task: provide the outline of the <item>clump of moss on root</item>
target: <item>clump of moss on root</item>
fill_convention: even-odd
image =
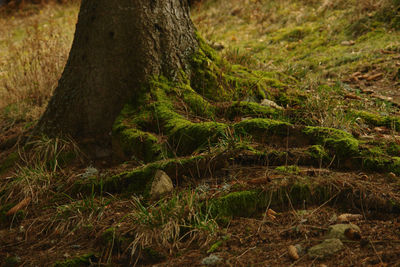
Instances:
[[[353,137],[350,133],[338,129],[323,127],[313,127],[309,126],[304,128],[303,133],[307,136],[312,139],[313,143],[320,145],[327,148],[335,155],[340,158],[346,159],[353,156],[357,156],[359,152],[359,141]]]
[[[365,111],[352,111],[353,115],[362,119],[366,123],[372,126],[384,126],[390,129],[392,129],[398,131],[400,130],[400,119],[399,117],[391,116],[384,116]]]

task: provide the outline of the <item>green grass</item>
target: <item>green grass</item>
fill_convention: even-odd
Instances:
[[[400,34],[395,23],[396,17],[390,13],[391,18],[382,19],[382,15],[399,6],[397,1],[353,1],[274,1],[241,1],[207,1],[195,12],[193,17],[202,35],[212,42],[221,43],[226,47],[222,54],[229,61],[265,71],[279,73],[291,78],[290,88],[307,92],[309,98],[302,106],[303,116],[307,117],[309,123],[322,126],[348,129],[352,128],[353,118],[346,116],[348,105],[359,110],[372,108],[361,101],[344,101],[342,97],[348,92],[349,86],[342,83],[351,73],[373,69],[382,69],[386,72],[385,79],[389,80],[398,70],[390,54],[381,54],[381,50],[399,51],[400,43]],[[373,109],[385,109],[382,105],[374,104]],[[343,45],[347,41],[355,41],[354,45]],[[389,106],[389,113],[394,110]],[[359,22],[367,20],[367,24]]]

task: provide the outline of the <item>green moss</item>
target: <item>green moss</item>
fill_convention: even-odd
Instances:
[[[198,174],[198,170],[207,167],[208,157],[201,155],[191,157],[163,160],[147,164],[147,165],[128,171],[103,179],[92,178],[88,179],[81,179],[75,182],[75,183],[71,190],[71,193],[89,194],[96,193],[101,194],[105,192],[112,193],[118,193],[143,195],[145,197],[149,196],[152,180],[156,171],[161,170],[165,171],[171,178],[174,181],[184,175]]]
[[[341,130],[331,128],[321,127],[315,127],[307,126],[303,131],[304,134],[312,139],[312,141],[329,149],[336,155],[340,158],[348,158],[356,155],[360,152],[358,148],[359,144],[358,140],[356,139],[350,134]]]
[[[262,139],[264,140],[270,136],[287,136],[290,129],[294,127],[290,123],[270,119],[258,118],[250,119],[242,121],[238,123],[234,124],[234,128],[237,133],[245,135],[250,135],[258,139]]]
[[[209,122],[193,123],[174,111],[172,104],[163,97],[161,92],[159,92],[158,102],[154,104],[155,116],[160,120],[160,126],[168,137],[168,144],[174,148],[177,155],[185,155],[190,154],[195,151],[206,147],[210,144],[217,142],[219,138],[223,135],[228,126],[224,124],[215,122]]]
[[[296,26],[298,27],[290,28],[285,28],[281,30],[276,33],[276,37],[275,35],[272,40],[275,42],[284,41],[295,42],[301,40],[306,37],[306,36],[312,32],[312,28],[305,26]]]
[[[389,142],[387,145],[386,150],[388,154],[388,155],[393,156],[400,156],[400,145],[398,143],[394,142]]]
[[[170,176],[173,181],[175,181],[183,175],[189,175],[197,173],[198,169],[206,168],[208,159],[202,155],[185,158],[164,160],[151,163],[139,168],[110,177],[105,180],[102,185],[104,191],[111,193],[122,193],[143,195],[143,196],[148,198],[151,187],[152,180],[156,171],[161,170],[165,171]],[[99,191],[99,183],[94,185]]]
[[[307,153],[314,159],[319,160],[325,160],[329,158],[329,156],[327,152],[326,151],[323,146],[319,145],[313,145],[307,149]]]
[[[213,253],[218,250],[218,248],[222,246],[223,244],[223,242],[224,241],[220,240],[216,242],[209,248],[211,249],[207,250],[207,252],[208,254]]]
[[[14,166],[19,159],[19,154],[16,152],[11,152],[0,164],[0,174],[4,173],[5,172]]]
[[[245,217],[249,217],[255,214],[259,209],[262,206],[260,200],[258,193],[253,191],[243,191],[239,192],[234,192],[220,198],[212,200],[210,204],[210,211],[213,216],[224,217],[239,217],[237,216]]]
[[[228,100],[239,100],[248,99],[259,100],[264,99],[273,94],[274,89],[286,89],[287,85],[275,78],[275,74],[262,71],[252,71],[241,65],[232,65],[221,59],[209,45],[198,35],[199,48],[192,58],[191,67],[192,65],[192,71],[190,79],[191,87],[197,92],[208,99],[219,101]]]
[[[221,100],[225,97],[227,97],[227,92],[222,83],[223,78],[223,74],[221,69],[219,65],[221,64],[221,59],[209,45],[207,45],[203,38],[197,33],[198,44],[199,42],[199,48],[193,56],[191,62],[191,86],[195,91],[209,99],[217,100]]]
[[[145,162],[150,162],[159,159],[162,153],[162,147],[159,143],[157,137],[150,133],[141,131],[132,127],[131,129],[126,129],[119,132],[114,131],[113,136],[113,146],[115,150],[118,146],[122,151],[124,157],[129,158],[134,158],[142,160]]]
[[[226,71],[226,75],[225,77],[233,95],[233,99],[237,99],[240,100],[244,99],[246,100],[253,99],[254,101],[258,101],[267,98],[273,98],[273,94],[274,95],[281,90],[285,90],[288,86],[275,78],[275,74],[267,72],[261,71],[256,71],[250,70],[240,65],[233,65]]]
[[[372,113],[365,111],[353,111],[351,112],[355,115],[354,116],[362,118],[367,124],[374,126],[384,126],[390,129],[392,129],[398,131],[400,130],[400,119],[399,117],[391,116],[384,116]]]
[[[215,117],[215,107],[211,105],[211,104],[189,86],[185,86],[185,88],[181,91],[183,98],[184,102],[189,106],[193,114],[197,116],[201,116],[205,118],[212,119]]]
[[[299,181],[292,185],[289,192],[290,200],[296,203],[306,202],[307,203],[313,203],[314,201],[310,184],[306,182],[303,182]]]
[[[175,127],[170,133],[168,139],[170,144],[176,148],[177,155],[185,155],[190,154],[195,151],[201,149],[205,149],[209,145],[215,144],[224,134],[228,126],[224,124],[215,122],[191,123],[187,121],[180,120],[176,120],[169,123],[175,123]]]
[[[365,148],[361,153],[362,164],[362,168],[369,171],[378,172],[392,172],[396,174],[396,175],[400,175],[400,157],[391,157],[384,152],[383,148],[377,147]]]
[[[75,267],[88,266],[92,266],[93,263],[97,262],[97,260],[94,254],[90,253],[81,256],[70,259],[61,262],[57,262],[52,266],[57,267]]]
[[[280,166],[275,168],[275,170],[283,173],[295,174],[299,174],[300,170],[298,166],[296,165],[293,165],[289,166]]]
[[[226,118],[230,120],[234,120],[237,117],[253,116],[254,117],[266,118],[277,117],[283,113],[281,111],[274,108],[263,106],[259,104],[252,102],[239,102],[235,101],[227,105],[229,106],[217,106],[217,114]]]
[[[390,171],[396,174],[396,175],[400,175],[400,157],[393,157],[392,160],[391,164],[389,168],[389,172]]]
[[[116,236],[116,231],[114,227],[111,227],[107,229],[102,233],[101,238],[104,245],[113,244],[115,242]]]

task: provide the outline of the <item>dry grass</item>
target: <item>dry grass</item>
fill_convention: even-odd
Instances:
[[[30,6],[12,15],[6,15],[0,19],[0,108],[0,118],[3,126],[18,121],[30,122],[37,120],[44,110],[61,74],[67,59],[72,41],[78,9],[76,5],[61,6],[53,4],[39,8]],[[26,13],[31,14],[26,17]]]
[[[134,240],[130,245],[132,256],[140,256],[140,250],[152,244],[158,244],[166,250],[165,252],[172,254],[173,252],[180,251],[187,248],[192,244],[196,244],[203,247],[207,245],[214,237],[217,231],[218,227],[217,223],[212,217],[205,205],[201,204],[198,192],[192,191],[187,191],[175,195],[170,199],[163,200],[152,206],[146,207],[139,198],[134,197],[132,203],[133,207],[132,212],[129,217],[135,228],[135,235]]]

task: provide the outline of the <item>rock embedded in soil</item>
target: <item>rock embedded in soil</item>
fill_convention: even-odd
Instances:
[[[337,224],[329,227],[328,230],[327,238],[334,238],[342,240],[346,240],[348,239],[345,234],[346,230],[349,229],[356,230],[354,231],[360,232],[360,228],[356,225],[352,224]]]
[[[151,187],[150,195],[151,199],[159,199],[160,197],[173,191],[173,184],[171,179],[164,171],[158,170],[155,174]]]
[[[213,266],[218,265],[222,262],[221,258],[214,254],[211,254],[211,255],[207,257],[202,260],[202,264],[207,265]]]
[[[325,240],[321,243],[312,247],[308,250],[308,255],[312,258],[325,258],[335,254],[344,248],[344,246],[340,239],[334,238],[330,238],[332,239],[327,239]]]

